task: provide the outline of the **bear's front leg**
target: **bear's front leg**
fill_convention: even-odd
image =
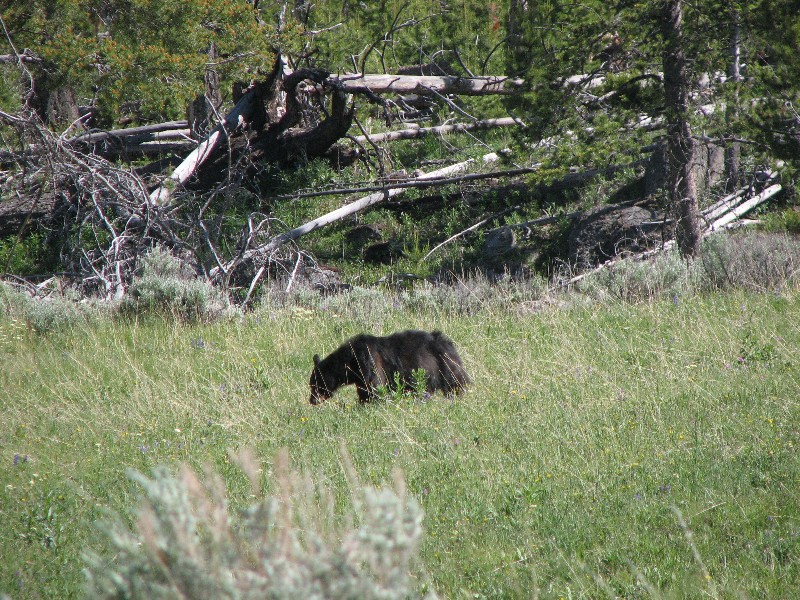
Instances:
[[[357,391],[359,403],[363,404],[369,402],[372,396],[370,391],[366,386],[357,385]]]

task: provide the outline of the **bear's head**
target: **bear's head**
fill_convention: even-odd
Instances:
[[[319,355],[315,354],[313,358],[314,366],[310,379],[310,391],[311,389],[310,402],[312,405],[316,405],[331,397],[336,386],[329,376],[327,381],[323,370],[325,369],[320,367],[321,361]]]

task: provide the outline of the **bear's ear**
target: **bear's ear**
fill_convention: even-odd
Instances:
[[[320,357],[317,353],[313,357],[313,361],[316,368],[320,362]]]

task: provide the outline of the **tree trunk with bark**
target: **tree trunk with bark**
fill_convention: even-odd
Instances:
[[[690,258],[698,255],[702,238],[700,216],[698,210],[696,184],[692,170],[695,150],[689,119],[689,77],[682,30],[683,9],[682,0],[663,0],[661,7],[660,24],[664,44],[663,59],[665,103],[667,122],[667,149],[668,171],[667,187],[671,208],[676,221],[676,241],[682,256]]]

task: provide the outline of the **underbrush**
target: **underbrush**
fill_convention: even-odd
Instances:
[[[646,261],[623,260],[610,267],[589,275],[577,285],[579,291],[596,299],[613,298],[633,302],[658,298],[674,298],[704,293],[742,289],[760,292],[773,291],[777,292],[796,285],[800,267],[800,238],[789,234],[773,233],[749,233],[745,234],[717,234],[704,240],[699,258],[692,261],[683,260],[677,251],[662,253]]]
[[[290,308],[296,310],[311,309],[354,318],[364,323],[378,322],[397,311],[419,311],[426,314],[474,315],[482,312],[540,310],[549,306],[566,306],[616,301],[635,302],[684,298],[704,294],[737,290],[778,293],[796,287],[800,270],[800,239],[789,234],[767,233],[744,234],[718,234],[705,240],[700,256],[692,261],[683,260],[677,251],[664,252],[644,261],[625,259],[591,273],[572,284],[565,284],[571,274],[555,276],[550,282],[539,276],[515,277],[510,274],[490,277],[480,272],[457,276],[451,273],[447,283],[401,277],[371,286],[354,286],[346,292],[328,296],[298,284],[287,294],[276,282],[261,287],[259,311],[268,312]],[[35,299],[6,285],[0,285],[0,309],[39,333],[61,330],[109,317],[138,319],[144,317],[173,318],[186,323],[215,321],[241,317],[240,311],[233,306],[221,291],[195,275],[165,250],[157,247],[144,257],[142,271],[134,280],[121,302],[82,301],[69,290],[50,289],[45,297]]]
[[[645,261],[622,260],[588,275],[571,285],[563,285],[564,276],[557,276],[551,282],[536,276],[518,278],[510,275],[489,277],[479,272],[449,277],[448,284],[410,278],[369,287],[353,286],[348,292],[322,296],[318,291],[298,285],[287,294],[276,283],[261,287],[259,312],[312,309],[356,319],[365,324],[378,322],[399,311],[415,311],[438,315],[474,315],[482,312],[540,310],[549,306],[567,306],[615,301],[636,302],[669,299],[673,301],[697,295],[734,290],[778,293],[796,287],[800,271],[800,238],[786,234],[753,233],[713,236],[705,241],[699,258],[692,261],[683,260],[676,251],[661,253]],[[50,289],[46,297],[35,299],[6,285],[0,285],[0,305],[6,314],[25,323],[28,328],[40,333],[62,330],[110,317],[127,318],[158,317],[173,318],[183,322],[213,322],[242,316],[218,289],[189,272],[165,250],[157,248],[144,257],[142,272],[135,278],[122,302],[81,301],[68,290]]]

